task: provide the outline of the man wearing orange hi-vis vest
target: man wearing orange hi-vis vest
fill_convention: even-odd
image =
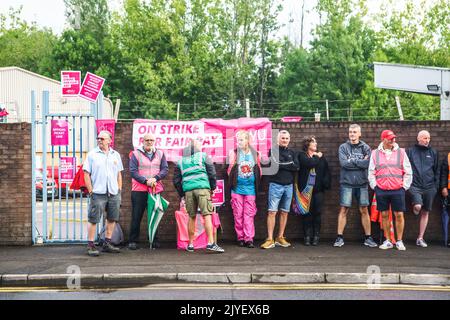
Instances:
[[[410,188],[412,181],[412,170],[410,162],[404,149],[400,148],[396,142],[396,136],[392,130],[384,130],[381,135],[381,142],[377,149],[372,151],[368,172],[368,178],[371,189],[374,189],[377,203],[377,210],[382,212],[383,226],[383,230],[390,230],[389,213],[390,207],[394,213],[396,224],[397,240],[395,245],[398,250],[406,250],[402,240],[404,228],[404,218],[403,214],[405,210],[405,191]],[[384,250],[393,248],[393,243],[388,237],[379,248]]]

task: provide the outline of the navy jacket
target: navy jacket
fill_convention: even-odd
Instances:
[[[427,147],[416,144],[415,146],[407,150],[407,155],[410,161],[413,171],[413,178],[412,187],[417,188],[421,190],[433,189],[437,190],[439,186],[439,159],[437,151],[433,149],[429,146]]]

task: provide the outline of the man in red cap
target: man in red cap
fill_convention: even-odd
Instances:
[[[399,250],[406,250],[402,240],[404,225],[404,220],[403,213],[406,209],[405,202],[405,191],[409,189],[412,182],[412,170],[410,162],[404,149],[399,148],[398,144],[395,142],[396,136],[392,130],[384,130],[381,135],[381,142],[377,149],[372,151],[368,172],[368,176],[370,187],[375,191],[377,202],[377,210],[382,212],[383,224],[383,230],[390,230],[389,213],[389,206],[395,214],[397,238],[396,247]],[[382,249],[390,249],[394,246],[388,238],[379,248]]]

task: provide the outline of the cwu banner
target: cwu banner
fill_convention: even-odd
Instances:
[[[134,149],[142,146],[143,139],[144,135],[149,133],[154,135],[156,139],[155,143],[155,147],[163,150],[168,161],[176,162],[181,158],[183,148],[187,147],[192,139],[200,139],[203,147],[202,151],[207,153],[215,163],[225,163],[226,158],[230,150],[236,149],[236,133],[240,130],[247,130],[250,134],[252,147],[259,151],[263,157],[267,156],[272,144],[272,122],[267,118],[240,118],[231,120],[215,119],[201,119],[197,121],[145,120],[147,119],[136,119],[133,124],[133,132],[132,139]]]

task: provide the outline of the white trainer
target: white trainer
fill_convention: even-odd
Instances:
[[[404,245],[402,240],[398,241],[396,243],[396,248],[401,251],[405,251],[406,249],[406,247]]]
[[[428,247],[427,243],[423,240],[425,239],[417,239],[416,241],[416,245],[424,248]]]
[[[385,240],[382,245],[379,246],[379,248],[385,250],[393,248],[393,245],[390,240]]]

